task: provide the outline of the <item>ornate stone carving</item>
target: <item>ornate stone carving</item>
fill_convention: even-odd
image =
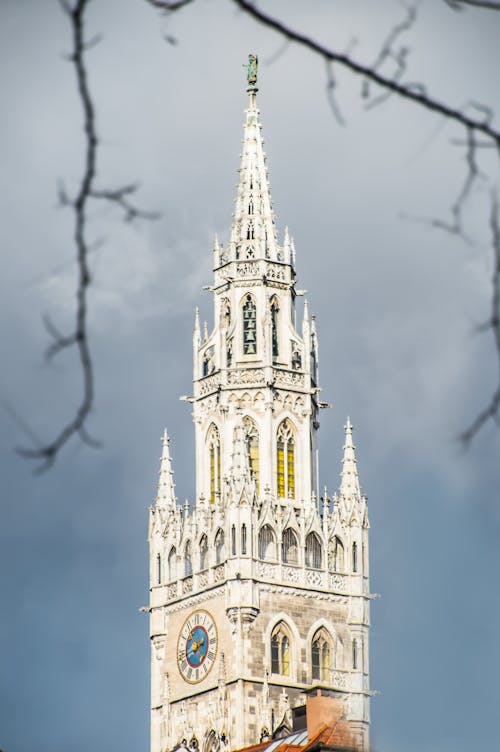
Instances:
[[[324,573],[317,570],[306,570],[306,584],[317,587],[323,587],[324,583]]]
[[[287,582],[300,583],[301,579],[301,572],[300,568],[296,567],[287,566],[283,566],[282,570],[283,580]]]
[[[260,368],[254,368],[250,369],[242,369],[229,371],[227,377],[228,383],[232,385],[237,384],[246,384],[262,383],[264,380],[264,370]]]
[[[199,390],[200,396],[207,394],[216,390],[220,386],[221,382],[221,378],[220,374],[216,374],[205,378],[199,383]]]
[[[190,577],[186,577],[182,582],[182,590],[183,594],[190,593],[193,589],[193,578],[191,575]]]
[[[292,371],[274,370],[275,383],[276,385],[295,386],[303,386],[304,382],[304,376],[303,374]]]
[[[219,582],[224,580],[225,576],[225,566],[224,564],[220,564],[213,569],[213,578],[214,582]]]
[[[330,574],[330,588],[337,591],[342,592],[346,592],[346,576],[339,574]]]

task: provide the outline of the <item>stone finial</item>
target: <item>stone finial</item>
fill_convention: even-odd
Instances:
[[[162,453],[160,461],[160,466],[158,486],[156,501],[156,507],[161,508],[166,510],[174,508],[176,503],[175,494],[175,485],[173,479],[173,474],[172,465],[169,448],[169,437],[165,428],[162,438]]]
[[[342,467],[340,489],[340,497],[347,498],[355,497],[359,498],[361,494],[355,454],[355,447],[353,443],[352,431],[353,427],[349,417],[347,417],[345,427],[345,435],[344,452],[342,462]]]

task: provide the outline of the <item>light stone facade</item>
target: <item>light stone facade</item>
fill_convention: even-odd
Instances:
[[[316,685],[327,688],[344,700],[346,715],[360,748],[368,748],[369,710],[369,566],[367,502],[359,487],[351,423],[347,419],[340,488],[331,499],[325,489],[319,499],[316,433],[319,427],[319,402],[317,332],[306,303],[300,333],[296,327],[295,248],[287,230],[282,245],[277,240],[254,85],[250,85],[236,204],[230,240],[225,249],[216,239],[214,251],[214,326],[210,334],[196,314],[193,342],[194,373],[192,402],[196,445],[196,501],[181,508],[175,497],[169,439],[164,433],[157,499],[150,512],[151,752],[167,752],[180,748],[203,752],[237,749],[291,728],[292,707],[304,704],[306,692]]]

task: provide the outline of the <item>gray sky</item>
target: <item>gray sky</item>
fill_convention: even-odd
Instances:
[[[56,180],[74,190],[82,168],[81,116],[71,67],[62,57],[69,48],[68,25],[56,1],[3,3],[0,9],[2,117],[0,147],[0,239],[4,262],[0,283],[1,399],[8,407],[1,416],[2,512],[0,551],[0,747],[9,752],[134,751],[147,748],[149,659],[146,616],[137,612],[147,601],[146,507],[154,500],[162,430],[169,429],[179,499],[193,496],[193,434],[189,410],[177,397],[190,392],[192,314],[197,303],[211,324],[210,299],[200,286],[210,283],[213,232],[226,241],[232,213],[246,96],[243,66],[249,51],[260,55],[259,96],[279,237],[288,223],[296,242],[299,279],[318,322],[322,397],[335,408],[322,415],[320,477],[332,492],[338,484],[345,415],[353,420],[361,480],[370,502],[372,590],[383,596],[372,605],[371,685],[382,693],[372,701],[372,738],[379,752],[459,752],[500,746],[496,716],[500,662],[498,430],[488,425],[465,454],[454,440],[491,395],[497,374],[491,335],[474,336],[474,327],[488,316],[491,272],[485,191],[477,189],[466,211],[472,246],[403,216],[445,216],[464,176],[464,154],[449,141],[462,136],[459,129],[396,99],[366,113],[359,96],[360,82],[338,70],[336,91],[347,125],[340,128],[328,107],[323,63],[290,46],[278,56],[282,43],[221,0],[201,1],[164,20],[141,0],[94,0],[89,11],[89,36],[101,31],[105,38],[87,57],[100,134],[99,177],[106,187],[140,179],[140,204],[163,212],[160,222],[125,227],[114,210],[95,206],[89,234],[106,242],[93,254],[90,329],[96,376],[96,404],[87,428],[105,444],[99,452],[71,442],[50,472],[37,478],[12,449],[28,440],[12,410],[42,438],[51,438],[79,400],[80,378],[75,353],[65,353],[49,367],[42,362],[46,336],[40,316],[48,311],[63,330],[71,328],[76,274],[70,212],[57,208]],[[407,80],[425,82],[429,90],[454,105],[481,100],[500,110],[498,87],[500,15],[481,11],[453,12],[442,2],[426,0],[406,41],[413,48]],[[265,7],[324,42],[344,49],[356,37],[355,56],[371,62],[390,27],[404,15],[399,2],[268,2]],[[483,168],[497,181],[492,153],[482,153]],[[164,35],[176,36],[177,45],[166,44]]]

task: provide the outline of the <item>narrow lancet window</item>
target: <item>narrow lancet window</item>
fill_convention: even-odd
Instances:
[[[257,350],[257,339],[256,316],[256,306],[252,297],[248,295],[243,306],[243,355],[249,355],[256,354]]]
[[[243,524],[241,530],[241,554],[246,556],[247,552],[247,529],[246,524]]]
[[[161,564],[161,556],[158,552],[157,557],[157,584],[161,584],[162,579]]]
[[[269,559],[274,561],[276,558],[276,544],[274,532],[270,526],[266,524],[260,529],[258,541],[259,551],[259,558],[263,560]]]
[[[332,653],[331,646],[331,640],[326,630],[322,629],[314,636],[311,647],[312,669],[312,678],[318,680],[327,682],[330,678],[331,658]]]
[[[231,530],[231,555],[234,556],[236,555],[236,529],[234,525],[232,525]]]
[[[209,457],[209,472],[210,494],[210,501],[213,505],[220,495],[221,485],[221,462],[220,439],[218,430],[216,426],[212,424],[207,434],[207,438]]]
[[[277,674],[289,676],[291,671],[290,639],[284,628],[283,624],[279,624],[272,633],[271,640],[271,672]]]
[[[289,421],[285,420],[279,427],[277,435],[277,489],[278,497],[283,498],[295,498],[295,447],[293,433]]]
[[[272,337],[272,354],[273,360],[277,359],[279,354],[279,334],[278,330],[279,310],[278,304],[276,300],[273,300],[271,307],[271,315]]]
[[[352,571],[355,573],[359,572],[358,571],[358,551],[357,544],[355,541],[352,546]]]
[[[334,572],[344,572],[344,547],[340,539],[336,535],[333,542],[332,559],[332,567]]]
[[[291,528],[287,528],[283,533],[282,540],[282,561],[286,564],[298,564],[298,543],[296,534]]]
[[[306,537],[306,549],[305,551],[306,567],[320,569],[322,565],[322,547],[318,537],[313,531]]]

